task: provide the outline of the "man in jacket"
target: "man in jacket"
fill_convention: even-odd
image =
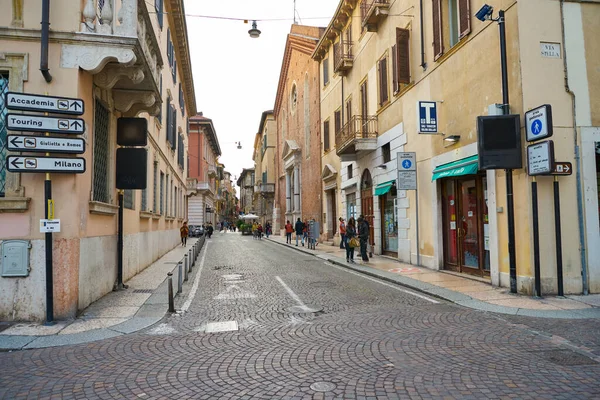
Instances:
[[[363,215],[361,215],[358,220],[358,235],[360,242],[360,251],[363,262],[368,262],[369,260],[367,253],[367,246],[370,232],[369,225]]]
[[[304,246],[303,236],[304,224],[301,220],[302,219],[298,218],[295,224],[296,242],[296,246],[298,246],[299,239],[300,240],[302,241],[302,246]]]

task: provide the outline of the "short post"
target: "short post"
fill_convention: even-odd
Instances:
[[[192,260],[191,263],[192,266],[195,266],[195,258],[194,258],[192,250],[190,248],[189,253],[190,259]]]
[[[559,184],[558,177],[554,175],[554,200],[555,222],[556,253],[557,263],[557,276],[558,292],[558,296],[564,296],[563,281],[562,247],[561,224],[560,199]]]
[[[183,277],[183,266],[181,260],[178,264],[178,288],[177,292],[178,294],[182,293]]]
[[[188,256],[187,253],[184,257],[184,281],[188,281]]]
[[[189,251],[187,255],[186,253],[186,256],[188,260],[188,270],[191,274],[192,270],[193,262],[191,251]]]
[[[531,184],[532,188],[532,197],[533,229],[533,249],[534,255],[535,297],[542,297],[541,288],[540,258],[539,237],[538,207],[538,198],[537,183],[535,175]]]
[[[166,275],[168,275],[168,297],[169,307],[168,312],[171,313],[175,313],[173,290],[172,273],[170,272]]]

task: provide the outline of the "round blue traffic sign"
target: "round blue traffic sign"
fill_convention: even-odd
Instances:
[[[404,169],[408,169],[411,168],[412,164],[410,160],[407,159],[402,161],[402,166]]]
[[[532,134],[536,136],[540,134],[542,131],[543,125],[541,120],[540,119],[536,119],[531,123],[531,127],[530,129]]]

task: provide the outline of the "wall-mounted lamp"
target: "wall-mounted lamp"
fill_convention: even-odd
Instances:
[[[242,149],[241,141],[239,142],[235,142],[237,146],[237,149]]]
[[[444,138],[444,141],[448,143],[455,143],[459,141],[460,139],[460,135],[451,135]]]
[[[261,31],[257,29],[257,25],[256,21],[253,21],[252,26],[252,30],[251,28],[248,32],[251,38],[257,38],[260,36],[261,32]]]
[[[386,164],[382,164],[375,167],[377,169],[387,169],[387,168]]]

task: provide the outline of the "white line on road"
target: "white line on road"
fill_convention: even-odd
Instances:
[[[396,285],[391,284],[377,279],[366,276],[365,275],[333,264],[327,261],[325,264],[344,271],[354,275],[359,276],[365,279],[367,279],[400,291],[420,298],[435,304],[439,304],[440,302],[423,295],[401,288]]]
[[[191,304],[197,292],[199,286],[199,282],[201,273],[204,263],[208,245],[208,240],[204,246],[202,258],[191,290],[186,300],[181,309],[183,312],[187,311]]]
[[[305,309],[309,309],[302,301],[287,285],[279,276],[274,277],[279,281],[279,283],[283,286],[293,299],[297,302],[299,306]]]

